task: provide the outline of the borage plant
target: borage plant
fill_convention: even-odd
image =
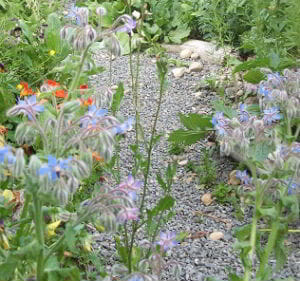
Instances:
[[[268,73],[266,81],[262,81],[258,87],[258,95],[261,112],[254,107],[241,104],[238,111],[217,112],[211,120],[217,132],[217,139],[220,144],[221,153],[232,156],[248,166],[248,171],[237,171],[236,178],[240,180],[241,184],[252,192],[245,192],[244,196],[253,208],[253,214],[252,223],[236,230],[238,241],[235,246],[240,251],[241,259],[245,269],[244,277],[237,277],[234,273],[230,274],[231,280],[240,280],[247,281],[252,280],[251,274],[256,271],[256,280],[272,280],[274,272],[282,267],[286,260],[286,253],[284,245],[284,238],[287,233],[298,231],[289,229],[289,224],[299,218],[300,166],[300,152],[299,133],[300,129],[299,118],[300,114],[299,107],[300,100],[299,91],[299,73],[285,69],[282,76],[276,73]],[[274,252],[277,261],[276,268],[271,268],[268,263],[269,259]],[[267,239],[267,243],[263,246],[262,240]],[[259,259],[259,265],[254,262]]]

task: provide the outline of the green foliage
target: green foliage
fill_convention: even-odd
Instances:
[[[191,145],[191,144],[195,143],[205,137],[210,130],[211,132],[212,125],[211,121],[211,117],[210,117],[206,115],[194,114],[190,114],[186,116],[182,115],[184,114],[179,114],[180,120],[187,130],[181,129],[173,131],[170,135],[168,140],[172,143],[175,144]]]
[[[200,184],[204,184],[210,186],[214,184],[217,178],[216,167],[215,161],[212,159],[212,155],[213,151],[211,150],[205,149],[203,153],[202,162],[199,166],[196,167],[195,171],[197,174],[199,178],[199,182]]]

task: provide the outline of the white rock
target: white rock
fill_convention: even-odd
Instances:
[[[199,62],[192,62],[189,67],[189,71],[192,72],[200,72],[203,68],[203,64]]]
[[[186,49],[190,49],[193,53],[197,53],[205,63],[219,65],[223,63],[224,58],[225,54],[227,54],[231,51],[230,47],[225,46],[225,48],[218,48],[216,44],[199,40],[189,40],[181,45],[163,44],[163,47],[167,49],[168,52],[172,52],[179,53],[183,50]]]
[[[201,55],[197,52],[193,52],[195,53],[192,53],[191,58],[194,59],[198,59],[200,56]]]
[[[184,59],[189,58],[190,58],[193,52],[191,51],[193,50],[187,49],[183,49],[180,53],[180,58]]]
[[[184,159],[186,160],[183,160],[177,163],[181,166],[183,166],[187,164],[188,162],[188,160]]]
[[[203,94],[200,90],[199,92],[196,92],[191,95],[195,96],[197,98],[201,96]]]
[[[180,67],[178,68],[174,68],[172,71],[173,74],[175,78],[179,78],[183,76],[187,69],[184,67]]]
[[[216,241],[221,239],[224,238],[224,234],[221,232],[214,232],[210,234],[209,237],[211,240]]]

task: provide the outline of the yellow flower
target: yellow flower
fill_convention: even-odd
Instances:
[[[15,197],[12,191],[7,189],[5,189],[2,194],[2,195],[6,200],[10,202],[11,201],[15,199]]]
[[[56,235],[55,231],[58,226],[60,225],[61,221],[62,220],[57,220],[59,221],[56,221],[47,225],[47,237],[50,238],[51,238],[51,237]]]
[[[56,53],[56,51],[54,50],[50,50],[49,53],[50,56],[54,56]]]
[[[15,87],[19,90],[22,90],[24,86],[20,84],[19,84]]]

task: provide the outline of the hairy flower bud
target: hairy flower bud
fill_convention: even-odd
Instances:
[[[85,31],[86,39],[84,39],[88,42],[93,42],[95,39],[97,35],[96,31],[94,30],[92,26],[88,25],[85,26]]]
[[[82,26],[86,26],[88,23],[89,12],[88,8],[84,7],[81,7],[77,9],[79,18],[80,25]]]
[[[97,6],[96,13],[97,15],[101,16],[105,16],[107,14],[107,10],[102,6],[98,7]]]
[[[68,35],[69,27],[68,26],[64,26],[62,29],[61,27],[60,34],[61,39],[66,39]]]
[[[24,152],[22,148],[18,148],[16,152],[16,160],[13,167],[13,175],[16,177],[20,177],[22,175],[25,165]]]
[[[87,44],[86,38],[85,34],[83,34],[82,32],[78,34],[75,38],[73,44],[74,49],[75,49],[79,51],[81,51],[86,48]]]
[[[29,172],[32,176],[33,178],[38,176],[38,172],[40,169],[42,164],[40,160],[36,155],[32,155],[30,158],[29,165],[28,163]]]
[[[111,212],[105,212],[100,215],[99,218],[98,224],[100,224],[104,227],[106,232],[116,232],[117,228],[117,223],[116,216]],[[101,213],[101,210],[100,211]]]
[[[116,55],[116,57],[121,55],[121,48],[120,44],[118,40],[114,34],[112,34],[104,40],[104,44],[105,48],[109,50],[115,57]]]

